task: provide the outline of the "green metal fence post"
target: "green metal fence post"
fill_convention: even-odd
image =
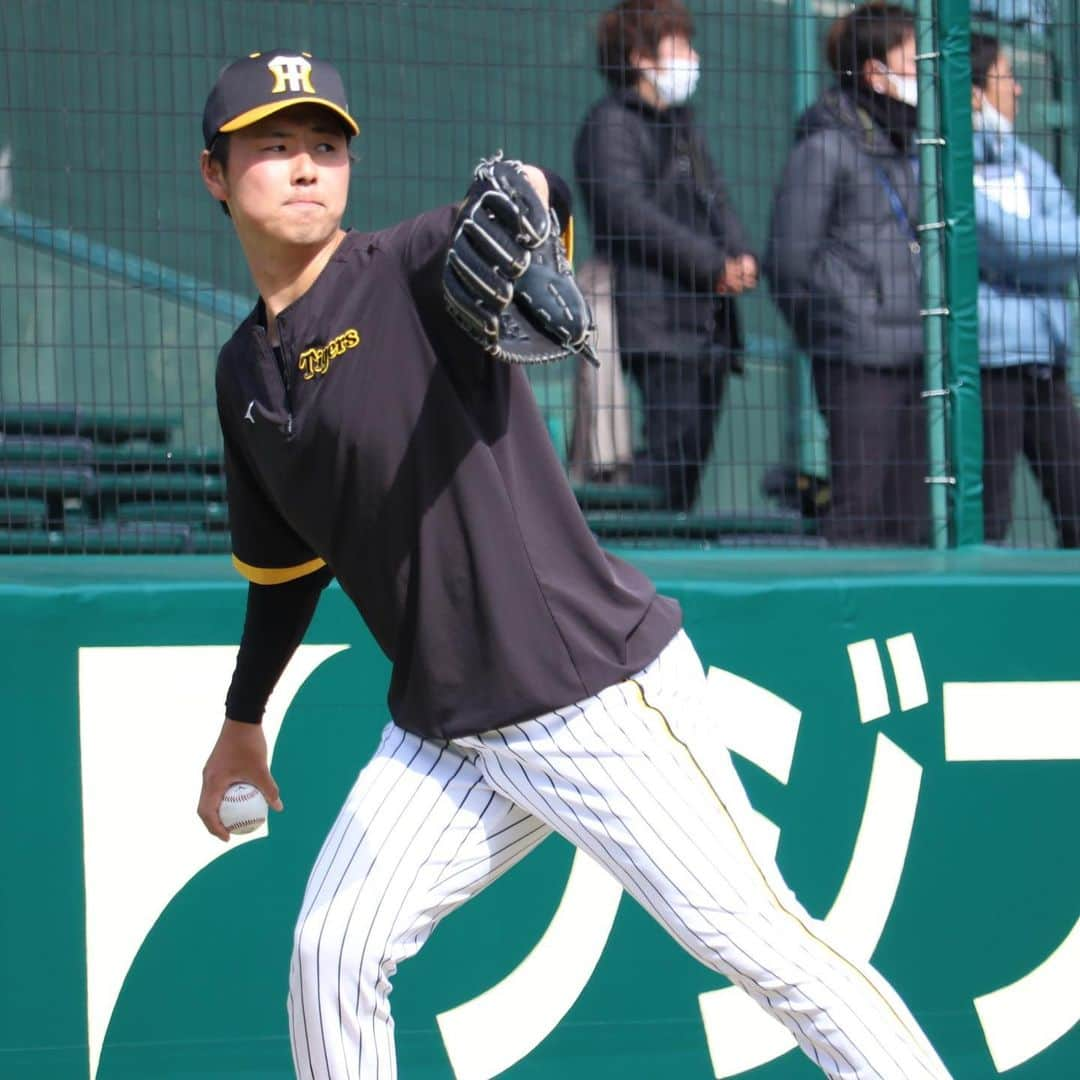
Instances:
[[[945,265],[949,314],[947,325],[948,432],[952,474],[956,482],[951,487],[952,541],[958,546],[983,542],[982,486],[982,422],[977,330],[977,249],[975,237],[971,119],[970,17],[968,0],[938,0],[938,37],[940,54],[941,129],[944,140],[941,177],[946,231]]]
[[[916,63],[918,86],[918,128],[916,141],[918,148],[920,183],[920,221],[922,276],[922,312],[925,359],[925,397],[928,425],[928,477],[931,524],[931,545],[936,548],[945,548],[949,543],[947,487],[953,483],[948,461],[946,433],[947,394],[944,359],[946,321],[948,314],[943,235],[945,226],[941,201],[940,164],[943,139],[939,132],[938,109],[938,61],[935,0],[918,0],[915,19],[917,52]]]
[[[812,0],[790,0],[789,42],[791,79],[790,86],[791,116],[796,119],[812,104],[817,95],[817,58],[816,16]],[[816,474],[821,470],[818,460],[814,407],[814,394],[808,358],[792,344],[788,358],[790,408],[789,437],[796,440],[793,457],[800,471],[807,474]]]
[[[1080,6],[1076,0],[1058,0],[1055,6],[1056,18],[1048,31],[1054,63],[1054,75],[1059,91],[1059,113],[1057,120],[1059,139],[1057,166],[1061,180],[1074,197],[1080,195],[1080,156],[1078,150],[1077,102],[1080,78]]]
[[[1060,81],[1059,145],[1057,162],[1059,174],[1065,186],[1075,198],[1080,194],[1080,160],[1077,141],[1080,135],[1077,123],[1078,80],[1080,80],[1080,4],[1075,0],[1058,0],[1056,7],[1057,18],[1054,25],[1049,28],[1056,76]],[[1070,333],[1068,367],[1070,384],[1075,395],[1080,393],[1080,334]],[[1075,278],[1068,287],[1069,317],[1073,327],[1080,327],[1080,283]]]
[[[791,97],[793,115],[798,116],[813,103],[817,95],[817,40],[815,30],[816,17],[812,0],[791,0],[790,9]]]

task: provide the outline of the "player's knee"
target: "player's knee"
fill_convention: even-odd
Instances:
[[[324,979],[318,974],[327,970],[341,971],[341,979],[354,986],[358,979],[362,988],[384,981],[394,966],[383,950],[374,947],[369,935],[370,919],[364,917],[365,905],[351,902],[340,911],[333,905],[313,908],[299,918],[294,931],[291,970],[294,980],[300,983]]]
[[[339,919],[331,906],[312,908],[300,917],[295,927],[293,937],[292,970],[299,980],[315,979],[316,973],[331,955],[335,957],[344,954],[346,945]]]

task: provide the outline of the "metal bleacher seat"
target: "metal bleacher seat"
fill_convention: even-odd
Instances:
[[[45,499],[4,498],[0,498],[0,529],[44,529],[48,519],[48,505]]]
[[[170,439],[179,419],[165,413],[110,413],[63,405],[0,408],[0,551],[15,553],[165,553],[226,551],[230,548],[221,455],[217,450],[170,446]]]
[[[136,439],[162,444],[168,441],[172,431],[180,422],[180,416],[151,412],[139,413],[129,410],[113,413],[77,405],[53,404],[36,404],[15,406],[0,406],[0,431],[9,436],[80,438],[88,439],[95,443],[114,444]]]

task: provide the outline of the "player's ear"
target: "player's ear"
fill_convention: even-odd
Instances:
[[[211,155],[210,150],[203,150],[200,156],[200,170],[204,184],[211,195],[219,202],[226,202],[227,194],[224,176],[224,169],[221,161]]]

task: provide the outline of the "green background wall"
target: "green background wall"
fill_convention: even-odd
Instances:
[[[11,146],[11,209],[196,278],[243,302],[252,289],[230,224],[207,196],[197,175],[202,104],[217,71],[226,60],[259,48],[300,47],[331,58],[342,70],[359,121],[348,225],[373,229],[460,197],[477,160],[499,148],[572,176],[572,140],[588,106],[605,92],[594,63],[593,33],[605,0],[482,0],[478,3],[314,0],[18,0],[0,5],[0,57],[6,73],[0,103],[0,147]],[[0,345],[0,402],[78,402],[112,411],[158,409],[182,417],[178,438],[191,447],[219,445],[212,403],[214,360],[231,324],[59,258],[8,247],[0,237]],[[705,71],[697,104],[703,125],[755,244],[763,245],[772,192],[790,137],[787,10],[767,0],[739,0],[724,5],[692,4]],[[762,506],[760,472],[784,458],[787,382],[778,317],[763,288],[741,305],[752,343],[745,379],[733,381],[703,505],[749,516]],[[569,364],[540,371],[535,380],[558,433],[571,431]],[[580,253],[589,252],[588,231],[579,220]]]
[[[10,0],[0,5],[0,155],[0,217],[6,208],[206,282],[243,306],[252,289],[229,223],[211,203],[198,178],[199,124],[205,93],[223,62],[257,48],[304,47],[334,60],[342,70],[360,123],[349,222],[358,229],[376,228],[459,196],[477,159],[499,148],[572,176],[572,140],[586,108],[604,92],[593,58],[594,23],[608,0],[500,0],[408,2],[404,0]],[[187,446],[218,446],[211,400],[214,357],[231,324],[77,264],[10,245],[0,230],[0,403],[76,402],[108,411],[159,409],[178,417],[177,439]],[[704,73],[694,106],[754,244],[763,248],[772,196],[791,138],[790,7],[775,0],[691,1]],[[746,375],[730,384],[712,462],[703,481],[702,509],[747,518],[775,509],[759,488],[767,469],[796,457],[787,335],[763,287],[739,301],[749,340]],[[1075,126],[1048,48],[1063,52],[1076,33],[1076,4],[1059,5],[1061,22],[1044,35],[1021,35],[1013,56],[1025,86],[1023,133],[1061,165],[1066,184],[1075,185]],[[1026,469],[1017,472],[1018,544],[1053,546],[1041,499]],[[558,437],[572,428],[568,366],[543,370],[535,379]],[[824,470],[821,428],[816,425],[805,464]],[[815,8],[818,38],[841,8],[827,4]],[[824,84],[823,60],[810,61],[812,82]],[[588,229],[580,229],[582,254],[589,251]]]

